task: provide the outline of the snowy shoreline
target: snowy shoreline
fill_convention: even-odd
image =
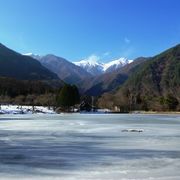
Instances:
[[[35,114],[33,113],[38,114],[56,114],[56,112],[52,109],[54,108],[50,108],[42,106],[30,106],[22,105],[24,106],[18,105],[1,105],[0,108],[0,114]]]
[[[43,106],[36,106],[32,107],[34,106],[22,105],[23,106],[19,105],[12,105],[8,104],[10,105],[0,105],[0,115],[3,114],[58,114],[51,106],[51,108]],[[110,112],[106,109],[100,109],[96,112],[80,112],[80,114],[106,114]],[[78,112],[73,112],[76,113]],[[62,113],[64,113],[63,111]]]

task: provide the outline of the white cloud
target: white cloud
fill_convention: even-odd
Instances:
[[[98,62],[100,59],[100,57],[94,54],[90,55],[89,57],[85,58],[80,61],[74,62],[76,65],[79,65],[82,64],[80,65],[85,64],[86,66],[87,63],[93,65],[99,64],[98,63]]]
[[[103,58],[107,57],[111,54],[108,50],[107,52],[105,52],[100,56],[99,56],[95,54],[93,54],[81,60],[81,61],[85,61],[91,63],[96,63],[103,59]]]
[[[125,37],[124,40],[125,43],[128,44],[131,42],[129,38]]]
[[[108,51],[104,53],[103,54],[104,58],[105,57],[110,55],[110,52]]]
[[[100,59],[100,57],[94,54],[92,55],[91,55],[88,57],[83,60],[85,60],[89,62],[93,62],[91,63],[95,62],[94,63],[99,61]]]

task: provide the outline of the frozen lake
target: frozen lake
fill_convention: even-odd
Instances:
[[[75,114],[73,115],[0,115],[0,179],[21,179],[25,180],[28,179],[73,180],[136,180],[146,179],[151,180],[180,180],[180,115],[138,115],[134,114],[130,115],[81,115]],[[121,132],[126,129],[143,129],[143,132]]]

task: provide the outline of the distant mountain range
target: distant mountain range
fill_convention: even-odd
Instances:
[[[113,72],[122,67],[134,61],[130,60],[129,60],[125,58],[121,58],[117,60],[111,61],[107,63],[104,63],[88,61],[83,60],[78,62],[73,63],[61,57],[60,57],[53,55],[48,55],[42,56],[36,55],[32,53],[27,53],[26,56],[30,56],[35,59],[39,61],[42,65],[51,71],[57,74],[59,78],[60,78],[67,83],[74,84],[78,85],[77,84],[81,83],[90,79],[104,74],[107,73]]]
[[[121,59],[114,60],[107,63],[102,63],[95,61],[82,60],[78,62],[74,62],[75,65],[76,63],[76,65],[81,67],[92,75],[94,76],[104,74],[102,73],[112,72],[116,70],[121,67],[125,66],[125,65],[130,63],[134,60],[129,60],[125,58],[119,58]]]
[[[75,84],[78,82],[83,80],[83,79],[91,77],[91,74],[90,74],[86,71],[80,67],[70,62],[63,58],[54,55],[48,54],[50,55],[40,56],[32,54],[27,54],[36,59],[45,67],[51,71],[57,74],[59,78],[63,80],[65,82],[71,84]]]
[[[108,63],[88,62],[82,61],[74,63],[70,62],[63,58],[52,55],[41,56],[30,53],[22,55],[8,48],[1,44],[0,45],[0,76],[14,78],[22,80],[44,80],[42,81],[51,80],[56,80],[60,79],[67,83],[79,85],[82,82],[82,86],[79,88],[84,92],[88,92],[88,94],[92,92],[94,94],[93,90],[96,83],[100,81],[99,79],[103,78],[108,76],[107,73],[114,72],[120,68],[131,62],[131,61],[124,58],[120,58],[119,60],[112,61]],[[113,89],[110,85],[110,88],[106,88],[101,91],[95,95],[99,95],[100,93],[108,91]],[[117,84],[122,81],[123,77],[117,81]],[[89,84],[88,82],[92,78],[93,79]],[[57,81],[53,81],[54,87],[56,82]],[[96,78],[99,80],[96,82]],[[88,91],[89,90],[87,88],[92,89]],[[87,87],[85,87],[86,83]]]

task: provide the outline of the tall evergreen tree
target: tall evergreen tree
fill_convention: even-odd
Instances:
[[[73,85],[73,86],[66,84],[61,90],[57,98],[57,105],[64,108],[68,110],[71,106],[73,106],[78,103],[79,103],[80,97],[79,98],[79,93],[77,87]]]

